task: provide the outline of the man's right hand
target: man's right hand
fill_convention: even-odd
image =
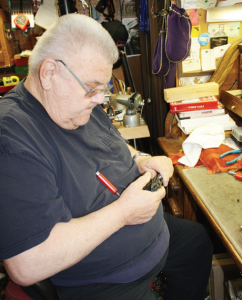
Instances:
[[[130,184],[122,193],[120,197],[117,201],[123,214],[125,223],[127,225],[135,225],[145,223],[152,219],[156,212],[161,202],[165,195],[165,189],[163,186],[155,192],[151,192],[143,189],[144,186],[150,181],[152,173],[148,172],[141,176],[135,181]]]

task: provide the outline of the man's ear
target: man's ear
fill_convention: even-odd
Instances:
[[[39,77],[40,75],[40,81],[41,85],[44,90],[50,90],[54,81],[54,77],[57,73],[58,66],[55,60],[48,58],[44,60],[43,60],[42,64],[41,62]]]

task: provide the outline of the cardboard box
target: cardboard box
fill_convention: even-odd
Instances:
[[[28,72],[28,65],[23,65],[25,66],[16,66],[14,67],[15,73],[16,75],[23,74],[27,74]]]
[[[217,254],[213,255],[212,267],[210,275],[209,284],[210,296],[210,300],[229,300],[225,285],[224,283],[229,279],[235,278],[239,277],[240,272],[234,261],[227,252],[223,254]]]
[[[28,62],[29,58],[27,57],[23,57],[25,58],[15,59],[14,58],[15,65],[18,66],[24,66],[28,65]]]

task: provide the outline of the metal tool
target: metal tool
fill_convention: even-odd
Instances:
[[[79,0],[82,2],[83,10],[87,9],[86,8],[86,7],[89,8],[89,6],[85,0]]]
[[[235,176],[235,179],[242,181],[242,173],[240,172],[236,172],[238,173],[230,171],[228,173]]]
[[[221,155],[220,154],[220,158],[224,158],[222,157],[232,154],[241,153],[242,153],[242,150],[232,150],[227,152],[226,152]],[[230,161],[228,161],[227,160],[226,165],[230,165],[231,164],[236,163],[239,158],[242,157],[242,154],[240,154],[238,157]]]
[[[140,94],[137,92],[135,92],[130,95],[126,94],[117,94],[116,98],[116,102],[121,104],[127,106],[126,113],[123,118],[123,123],[124,127],[132,127],[139,126],[140,124],[140,117],[138,113],[137,112],[137,108],[142,108],[144,105],[144,101],[142,98],[141,94]]]
[[[116,187],[102,174],[98,171],[96,173],[97,178],[110,190],[113,194],[117,194],[119,196],[121,195],[116,191],[118,191]]]

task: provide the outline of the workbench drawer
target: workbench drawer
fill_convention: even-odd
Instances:
[[[165,201],[165,210],[176,217],[183,218],[183,212],[182,199],[181,184],[179,178],[174,174],[170,179],[167,190],[167,193]]]
[[[221,94],[221,102],[226,108],[234,113],[239,116],[242,117],[242,100],[241,98],[242,92],[241,88],[240,90],[226,91],[222,91]]]

